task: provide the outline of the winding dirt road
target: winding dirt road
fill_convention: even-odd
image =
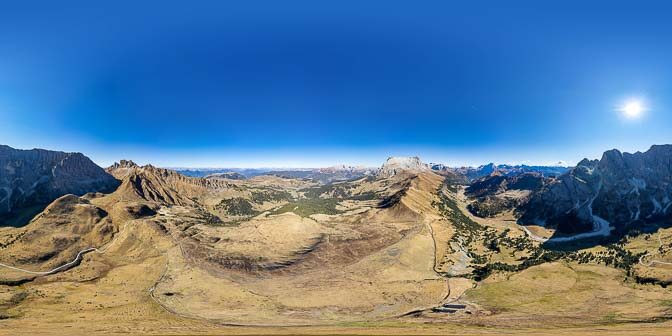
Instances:
[[[71,261],[55,268],[47,271],[33,271],[2,263],[0,263],[0,267],[11,269],[17,271],[35,275],[40,276],[45,276],[57,273],[68,269],[80,263],[84,255],[91,252],[95,252],[100,254],[104,254],[118,239],[126,229],[128,222],[126,223],[120,232],[116,234],[112,241],[109,242],[106,247],[101,249],[94,247],[90,247],[82,250],[78,252],[75,258]]]
[[[666,265],[672,265],[672,262],[665,262],[657,260],[653,260],[647,263],[643,262],[643,259],[647,257],[648,256],[654,256],[658,254],[659,253],[655,253],[653,254],[648,253],[640,257],[639,262],[642,265],[648,267],[653,267],[651,266],[655,264]],[[662,244],[661,234],[659,230],[658,235],[658,240],[659,244],[658,248],[662,247],[663,243]]]

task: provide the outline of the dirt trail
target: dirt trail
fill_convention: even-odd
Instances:
[[[643,262],[643,259],[647,257],[648,256],[655,256],[659,253],[648,253],[640,257],[639,262],[642,265],[648,267],[653,267],[651,266],[655,264],[666,265],[672,265],[672,262],[667,262],[656,260],[654,259],[647,263]],[[660,231],[658,233],[658,240],[659,244],[658,248],[662,247],[663,244]]]
[[[78,252],[75,258],[71,261],[50,270],[46,271],[33,271],[2,263],[0,263],[0,267],[2,267],[29,274],[40,276],[45,276],[54,274],[63,271],[67,270],[74,266],[77,266],[81,261],[84,255],[91,252],[95,252],[101,254],[103,254],[109,250],[109,249],[118,239],[125,231],[128,225],[128,221],[119,233],[116,234],[112,241],[109,242],[105,248],[100,248],[92,247],[86,248]]]

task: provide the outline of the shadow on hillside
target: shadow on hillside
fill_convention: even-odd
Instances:
[[[12,227],[19,228],[29,224],[32,219],[43,211],[52,202],[58,198],[57,197],[47,203],[41,203],[16,209],[9,213],[0,215],[0,227]],[[101,187],[96,190],[92,190],[91,193],[111,194],[117,190],[121,185],[121,181],[117,179],[113,179],[117,181],[106,187]],[[77,196],[83,196],[82,194]]]
[[[44,210],[48,205],[46,203],[23,208],[22,208],[0,216],[0,227],[13,227],[17,228],[22,227],[28,224],[33,218]]]

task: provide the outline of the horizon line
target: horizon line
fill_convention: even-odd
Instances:
[[[85,145],[80,149],[72,148],[46,149],[39,146],[12,146],[4,144],[1,145],[20,150],[42,150],[59,151],[67,153],[79,153],[90,159],[99,166],[105,168],[125,158],[141,165],[150,164],[157,167],[180,170],[251,169],[274,170],[305,169],[321,169],[341,166],[365,168],[379,168],[390,157],[430,157],[422,162],[429,164],[441,164],[451,168],[481,167],[490,164],[515,166],[574,167],[582,160],[580,155],[570,160],[556,160],[550,157],[533,162],[524,158],[537,156],[537,151],[523,150],[514,152],[516,157],[506,161],[502,156],[511,156],[510,153],[499,155],[503,160],[484,160],[477,164],[478,158],[460,152],[442,151],[431,147],[422,155],[417,154],[423,150],[416,148],[391,149],[393,156],[380,149],[370,151],[363,149],[348,153],[342,150],[334,152],[329,157],[322,153],[317,156],[298,157],[290,155],[282,155],[281,151],[271,151],[231,153],[212,151],[204,151],[187,153],[183,151],[149,151],[138,148],[117,148],[105,153]],[[591,160],[599,159],[604,152],[615,149],[623,153],[634,153],[647,151],[656,146],[664,146],[669,144],[640,145],[638,149],[630,148],[619,149],[614,146],[604,146],[603,149],[594,148],[583,153],[582,158]],[[491,149],[483,151],[482,157],[502,153]],[[232,159],[230,163],[220,162],[222,156]],[[254,158],[266,158],[265,162]],[[182,165],[174,161],[182,161]]]

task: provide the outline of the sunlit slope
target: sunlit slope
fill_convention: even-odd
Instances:
[[[399,177],[410,183],[404,194],[391,207],[346,215],[305,218],[290,214],[274,215],[244,223],[234,228],[226,228],[227,242],[220,247],[213,246],[212,252],[225,256],[244,256],[250,263],[245,268],[228,261],[215,266],[216,261],[210,260],[211,268],[200,267],[200,263],[189,263],[179,254],[171,254],[167,275],[156,287],[157,298],[164,305],[180,314],[242,324],[296,324],[367,320],[398,316],[412,310],[433,306],[447,294],[446,282],[434,270],[434,242],[424,214],[432,211],[429,201],[442,181],[441,177],[430,173],[426,175]],[[276,260],[271,264],[254,264],[255,256],[262,260]]]

